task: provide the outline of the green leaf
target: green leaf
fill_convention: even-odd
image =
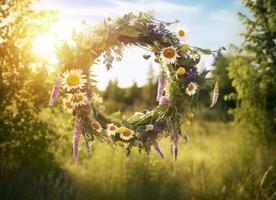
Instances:
[[[144,54],[143,57],[144,59],[148,60],[151,56],[152,55],[148,55]]]

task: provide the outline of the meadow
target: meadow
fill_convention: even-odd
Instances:
[[[57,124],[55,133],[59,135],[55,143],[50,148],[61,169],[49,169],[50,178],[46,181],[41,180],[40,184],[50,184],[48,193],[40,189],[46,186],[35,187],[35,182],[25,187],[35,195],[27,199],[112,199],[120,200],[127,199],[156,199],[160,200],[171,199],[198,199],[202,200],[207,199],[275,199],[275,190],[276,172],[274,168],[276,163],[276,148],[255,135],[248,134],[245,127],[238,126],[233,123],[207,122],[198,118],[188,130],[191,140],[187,143],[182,139],[180,143],[179,159],[175,162],[170,154],[170,144],[168,139],[162,139],[160,143],[165,153],[166,159],[162,160],[157,153],[153,151],[148,155],[142,152],[141,156],[134,148],[131,155],[127,158],[123,146],[117,146],[113,149],[109,145],[99,142],[95,142],[92,147],[93,151],[88,155],[83,139],[81,141],[80,162],[77,166],[72,162],[70,146],[72,135],[69,125],[62,123],[59,118],[43,114],[44,119],[49,121],[47,117],[52,118],[52,123]],[[25,181],[38,181],[31,177],[32,171],[28,175],[19,173],[11,188],[18,188],[19,191],[13,190],[7,195],[8,199],[13,199],[25,193],[20,186]]]

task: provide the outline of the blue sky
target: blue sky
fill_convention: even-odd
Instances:
[[[194,46],[198,46],[206,48],[217,49],[222,46],[227,47],[230,43],[239,44],[241,40],[238,34],[244,30],[235,13],[243,9],[239,0],[173,0],[169,1],[161,0],[133,0],[129,1],[121,0],[58,0],[42,0],[36,7],[55,9],[59,11],[62,18],[66,19],[67,23],[78,22],[85,20],[89,23],[93,24],[109,16],[113,17],[122,15],[131,11],[136,12],[141,11],[154,10],[155,14],[158,19],[171,21],[175,19],[180,19],[180,24],[188,28],[188,33],[187,42]],[[137,81],[139,85],[143,84],[147,77],[146,77],[149,61],[143,60],[142,56],[145,52],[137,48],[133,47],[126,50],[124,54],[124,59],[119,63],[115,62],[113,69],[106,73],[104,66],[95,66],[94,71],[98,76],[99,87],[103,89],[110,79],[118,78],[120,87],[126,87],[132,84],[133,80]],[[204,57],[198,67],[211,68],[213,57]],[[158,66],[154,65],[155,73],[158,74]],[[170,27],[173,32],[176,26]]]

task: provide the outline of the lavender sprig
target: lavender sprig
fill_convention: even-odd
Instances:
[[[148,33],[150,37],[158,38],[162,38],[165,34],[167,31],[165,27],[164,23],[159,23],[157,24],[153,23],[149,25],[148,28]]]
[[[73,144],[73,159],[76,164],[78,161],[78,152],[79,140],[81,135],[83,131],[83,126],[82,128],[83,122],[81,118],[78,118],[75,120],[74,127]]]
[[[50,107],[51,105],[52,107],[55,101],[59,95],[60,90],[61,86],[61,80],[58,80],[58,79],[54,81],[53,87],[52,89],[50,98],[49,103]]]
[[[153,143],[152,143],[155,150],[161,157],[162,159],[166,159],[165,158],[164,154],[159,145],[157,141],[154,140]]]
[[[156,101],[160,102],[159,101],[162,96],[163,96],[163,92],[166,85],[167,79],[167,77],[165,73],[163,72],[161,72],[158,79],[158,85],[157,94]]]

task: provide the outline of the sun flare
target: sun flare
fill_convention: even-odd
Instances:
[[[71,40],[71,36],[74,28],[76,24],[72,21],[59,20],[59,21],[50,28],[48,32],[44,32],[34,39],[33,42],[32,50],[34,55],[39,56],[37,57],[47,58],[47,60],[54,60],[56,59],[51,59],[55,57],[55,55],[56,47],[62,42],[66,40]],[[50,63],[53,64],[55,63]]]

